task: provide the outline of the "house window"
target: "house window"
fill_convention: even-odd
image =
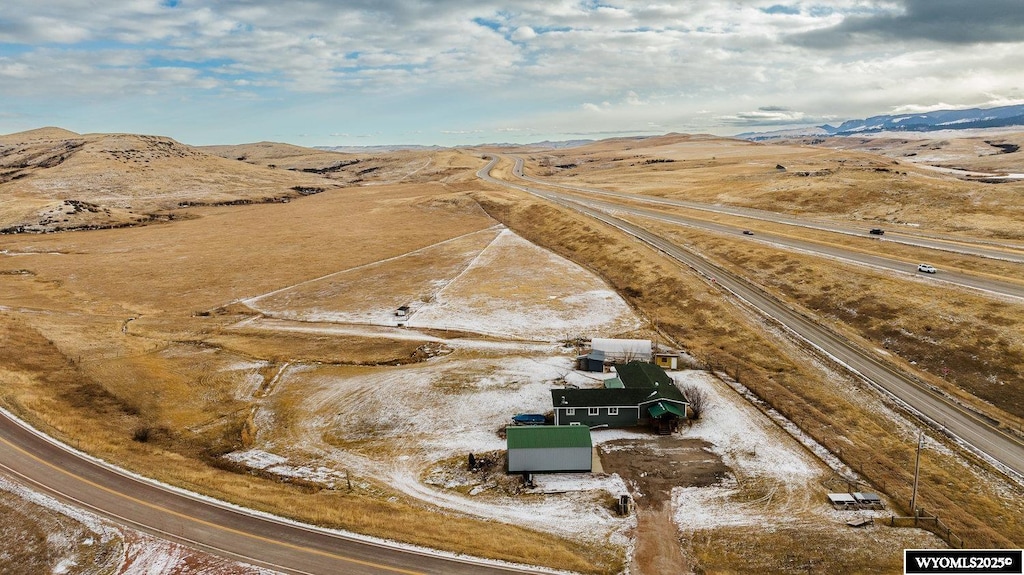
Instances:
[[[594,416],[599,415],[600,411],[600,408],[594,407],[590,407],[592,408],[588,408],[588,415],[590,416]]]
[[[618,415],[619,409],[616,407],[612,408],[608,408],[608,415]]]
[[[575,415],[575,409],[573,408],[567,408],[566,410],[565,408],[565,413],[567,416],[571,416]]]

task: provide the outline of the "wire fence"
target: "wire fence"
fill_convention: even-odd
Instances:
[[[890,525],[894,527],[917,527],[925,529],[937,535],[942,539],[952,548],[960,549],[964,548],[964,540],[953,532],[948,526],[944,524],[938,516],[928,514],[924,508],[918,510],[917,516],[908,516],[910,517],[892,515],[890,519]]]

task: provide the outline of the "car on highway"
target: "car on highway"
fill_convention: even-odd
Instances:
[[[747,235],[754,235],[752,231],[748,230],[744,230],[743,229],[742,234]]]
[[[920,272],[929,273],[933,274],[937,272],[936,268],[929,264],[925,264],[921,263],[923,264],[918,264],[917,269]]]
[[[874,228],[870,230],[869,229],[869,233],[873,235],[884,235],[884,230],[880,228]]]

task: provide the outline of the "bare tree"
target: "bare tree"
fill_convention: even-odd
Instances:
[[[688,402],[692,415],[692,419],[699,419],[701,415],[708,406],[708,395],[704,389],[695,385],[684,385],[681,390]]]
[[[640,358],[640,350],[634,346],[625,346],[618,352],[621,359],[617,359],[616,363],[629,363]]]

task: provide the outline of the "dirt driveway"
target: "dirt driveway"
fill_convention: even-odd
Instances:
[[[718,456],[709,451],[710,444],[702,440],[680,438],[676,436],[654,436],[637,440],[615,440],[601,445],[599,451],[604,471],[618,474],[625,481],[635,502],[637,517],[637,545],[630,571],[636,575],[662,573],[686,573],[691,572],[682,553],[682,544],[677,527],[672,519],[671,494],[672,487],[705,486],[717,484],[730,472]]]

